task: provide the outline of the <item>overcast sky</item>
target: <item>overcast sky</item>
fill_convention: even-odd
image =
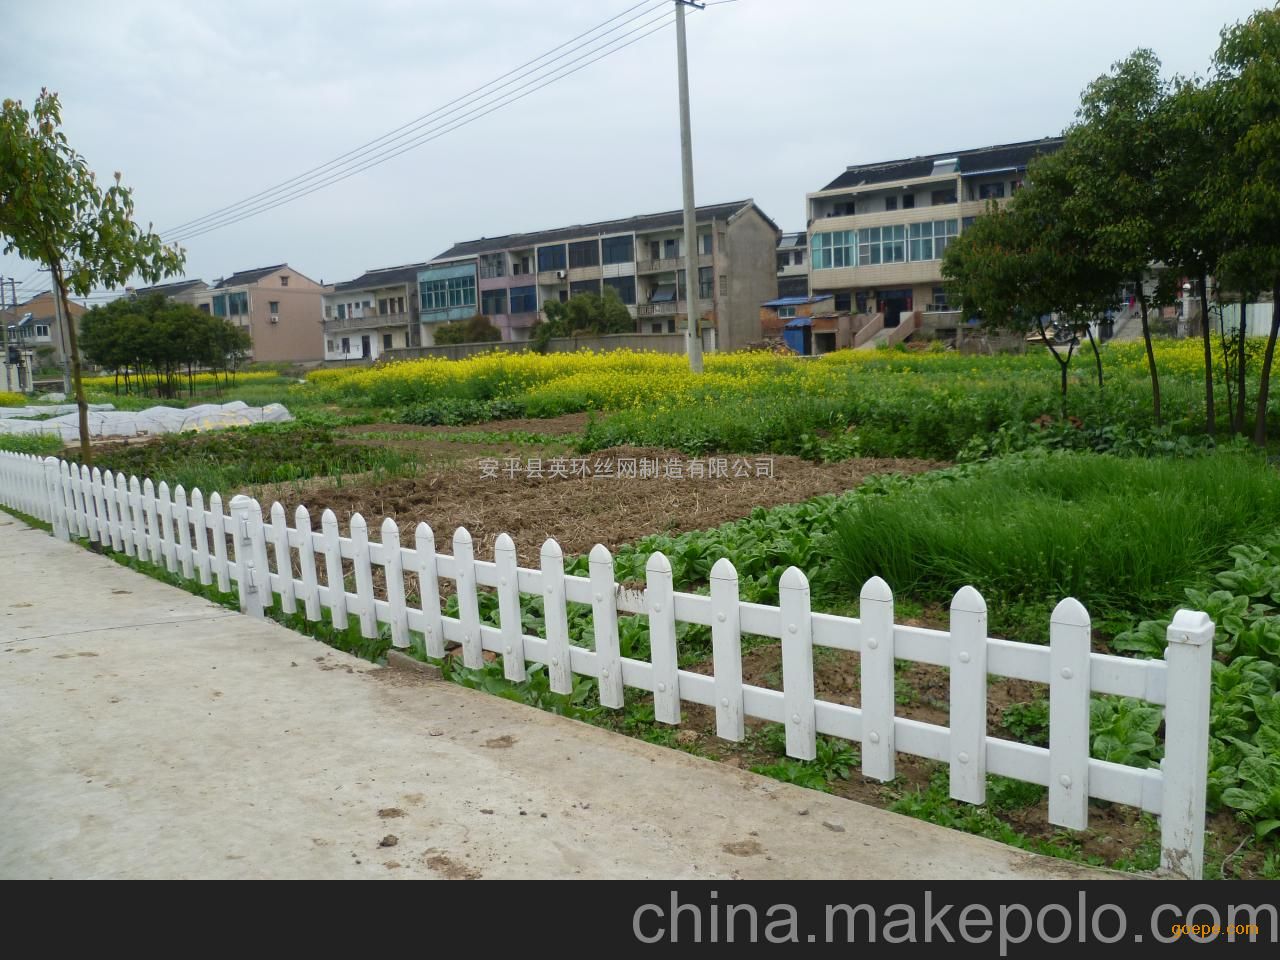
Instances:
[[[164,231],[239,201],[334,158],[480,87],[621,12],[635,0],[464,0],[202,0],[46,0],[8,4],[0,44],[0,93],[31,103],[42,85],[60,93],[68,138],[102,177],[120,169],[135,192],[139,219]],[[1137,46],[1152,47],[1171,73],[1203,73],[1224,25],[1247,17],[1260,0],[891,0],[733,0],[689,17],[696,192],[699,204],[752,198],[786,230],[804,229],[804,197],[838,175],[846,165],[1054,135],[1070,122],[1082,87]],[[542,90],[350,179],[258,216],[187,241],[187,276],[212,280],[238,270],[286,261],[312,279],[341,282],[369,268],[429,260],[456,241],[677,208],[681,203],[674,30],[668,27]],[[0,274],[26,279],[33,267],[4,256]],[[654,3],[655,12],[621,28],[638,28],[671,6]],[[526,90],[533,77],[503,82],[504,91]],[[21,294],[47,287],[39,274]]]

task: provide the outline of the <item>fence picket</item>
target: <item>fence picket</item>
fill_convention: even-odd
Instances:
[[[813,760],[816,756],[816,717],[813,669],[812,625],[809,582],[801,570],[793,566],[784,571],[779,583],[779,604],[782,629],[782,671],[787,755],[802,760]]]
[[[716,704],[717,734],[720,738],[732,741],[741,741],[744,736],[744,714],[741,657],[741,636],[738,573],[728,558],[720,558],[713,567],[710,576],[710,590],[713,615],[712,626],[713,660]]]
[[[949,718],[950,730],[950,797],[976,804],[985,804],[987,711],[987,610],[985,601],[975,588],[967,585],[958,591],[952,601],[949,626],[950,634]]]
[[[111,470],[103,470],[100,476],[100,499],[103,521],[102,542],[104,546],[116,551],[119,546],[119,533],[114,506],[115,489],[113,476]]]
[[[514,682],[522,682],[527,679],[525,658],[516,548],[512,539],[508,534],[502,533],[496,538],[494,554],[498,586],[499,611],[503,658],[504,677]]]
[[[350,519],[350,537],[352,544],[352,561],[358,606],[357,613],[362,636],[367,639],[373,639],[378,636],[378,632],[375,612],[371,562],[366,521],[360,513],[354,513]]]
[[[232,522],[232,538],[241,611],[255,617],[262,617],[270,594],[269,572],[264,565],[260,566],[253,528],[255,524],[261,529],[261,512],[257,501],[245,495],[237,495],[231,500]]]
[[[1075,829],[1086,829],[1088,821],[1088,766],[1090,750],[1090,618],[1083,606],[1072,597],[1061,601],[1053,611],[1050,627],[1050,692],[1048,818],[1051,823]]]
[[[96,517],[92,494],[92,476],[90,467],[81,465],[78,471],[78,482],[77,487],[78,507],[84,520],[83,536],[93,542],[98,541],[97,532]]]
[[[862,775],[886,782],[896,778],[896,768],[894,717],[895,695],[894,672],[894,601],[892,592],[885,581],[875,576],[863,586],[860,596],[861,647],[860,654],[860,688],[862,719]]]
[[[1210,732],[1210,698],[1215,626],[1206,613],[1178,610],[1168,628],[1165,658],[1169,668],[1168,702],[1173,707],[1165,711],[1165,757],[1161,764],[1163,783],[1161,813],[1161,867],[1167,873],[1188,879],[1198,879],[1202,876],[1208,752],[1205,748]]]
[[[210,509],[209,526],[213,547],[214,566],[218,590],[224,594],[230,592],[230,570],[227,557],[227,519],[223,511],[223,505],[220,493],[215,490],[210,497]]]
[[[340,547],[338,521],[332,510],[327,508],[322,513],[321,522],[327,589],[327,605],[330,611],[331,622],[335,629],[345,631],[349,626],[349,620]]]
[[[299,543],[298,553],[302,584],[302,597],[307,621],[315,622],[321,620],[321,610],[316,567],[314,536],[309,511],[301,505],[295,510],[295,529]]]
[[[646,563],[646,606],[648,611],[651,660],[653,671],[653,694],[655,719],[661,723],[678,724],[681,718],[677,649],[675,627],[673,578],[671,564],[662,552],[654,552]]]
[[[387,600],[390,614],[389,618],[393,646],[406,649],[409,645],[409,632],[405,593],[400,533],[396,522],[389,517],[384,519],[381,530],[384,561]]]
[[[162,481],[159,486],[157,511],[160,521],[161,540],[164,565],[169,572],[176,572],[177,566],[173,522],[173,506],[169,487],[166,481]]]
[[[544,619],[547,644],[548,668],[550,687],[554,693],[571,694],[573,689],[573,677],[567,618],[567,601],[565,591],[565,579],[562,548],[555,539],[546,539],[539,554],[544,588]]]
[[[148,534],[148,550],[151,563],[158,565],[163,561],[162,549],[155,487],[150,479],[146,478],[143,482],[143,505],[146,516],[146,523]]]
[[[276,571],[282,612],[290,615],[296,613],[296,605],[291,552],[288,540],[288,531],[284,508],[279,502],[274,502],[271,508],[270,538]]]
[[[127,476],[122,472],[117,471],[114,480],[115,488],[114,492],[115,502],[114,512],[120,536],[120,543],[119,550],[127,556],[134,556],[135,552],[133,543],[132,518],[129,501]]]
[[[463,633],[462,645],[464,665],[469,668],[479,668],[483,666],[483,653],[478,606],[477,588],[474,569],[474,546],[470,533],[462,526],[455,531],[453,542],[456,587],[458,599],[459,616]]]
[[[593,622],[600,704],[605,707],[619,709],[624,706],[624,687],[622,675],[616,606],[617,602],[612,555],[602,544],[596,544],[589,554],[589,571],[592,595]]]
[[[135,476],[131,476],[129,481],[130,491],[130,509],[136,549],[138,559],[144,562],[150,560],[151,556],[146,532],[145,513],[143,508],[142,491],[141,481]]]
[[[191,519],[184,487],[180,483],[174,490],[174,515],[177,537],[177,562],[183,577],[188,580],[193,579],[194,569],[191,542]]]
[[[50,517],[55,538],[68,542],[69,536],[65,512],[62,507],[60,492],[60,476],[57,458],[49,457],[44,462],[45,474],[50,510]],[[4,479],[7,463],[0,461],[0,483],[5,483]],[[0,489],[0,502],[7,502],[6,489]]]
[[[415,558],[420,604],[424,619],[424,633],[423,649],[426,656],[441,660],[445,655],[440,593],[436,559],[436,546],[433,531],[425,522],[419,522],[415,530]]]
[[[191,491],[191,502],[192,524],[194,536],[194,562],[199,582],[206,587],[212,583],[208,542],[208,523],[202,491],[197,487]]]

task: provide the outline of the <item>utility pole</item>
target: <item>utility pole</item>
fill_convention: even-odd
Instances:
[[[8,309],[4,286],[6,282],[13,283],[12,279],[8,281],[0,275],[0,317],[4,317],[0,321],[0,363],[4,370],[4,390],[10,393],[11,387],[8,361],[7,336],[7,317],[3,313]],[[17,307],[16,298],[16,284],[15,287],[13,311],[15,319]]]
[[[698,258],[691,135],[690,104],[686,42],[685,5],[701,9],[706,5],[695,0],[675,0],[681,135],[685,254],[685,287],[687,311],[686,351],[690,368],[695,373],[703,372],[702,340],[699,325],[698,295],[699,291]]]
[[[56,320],[59,332],[59,340],[62,350],[62,361],[64,388],[64,393],[67,398],[73,397],[71,370],[71,353],[68,341],[67,325],[71,320],[63,316],[63,307],[57,283],[51,282],[51,295],[54,302]],[[51,280],[55,279],[50,272]]]

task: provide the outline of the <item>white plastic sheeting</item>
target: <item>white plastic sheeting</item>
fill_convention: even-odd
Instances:
[[[136,412],[114,410],[110,405],[91,405],[88,418],[90,434],[93,438],[114,437],[130,437],[192,431],[205,431],[270,422],[285,422],[295,419],[282,404],[270,404],[260,408],[247,406],[243,401],[233,401],[225,404],[203,404],[183,409],[159,406]],[[61,410],[66,408],[47,407],[0,408],[0,434],[57,434],[69,443],[79,439],[78,419],[73,405],[68,412],[46,420],[32,420],[27,418]]]

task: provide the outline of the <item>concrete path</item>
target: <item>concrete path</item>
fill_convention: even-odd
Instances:
[[[1097,874],[841,799],[825,796],[557,717],[505,700],[354,659],[289,630],[230,612],[0,515],[0,878],[800,878],[1075,878]]]

